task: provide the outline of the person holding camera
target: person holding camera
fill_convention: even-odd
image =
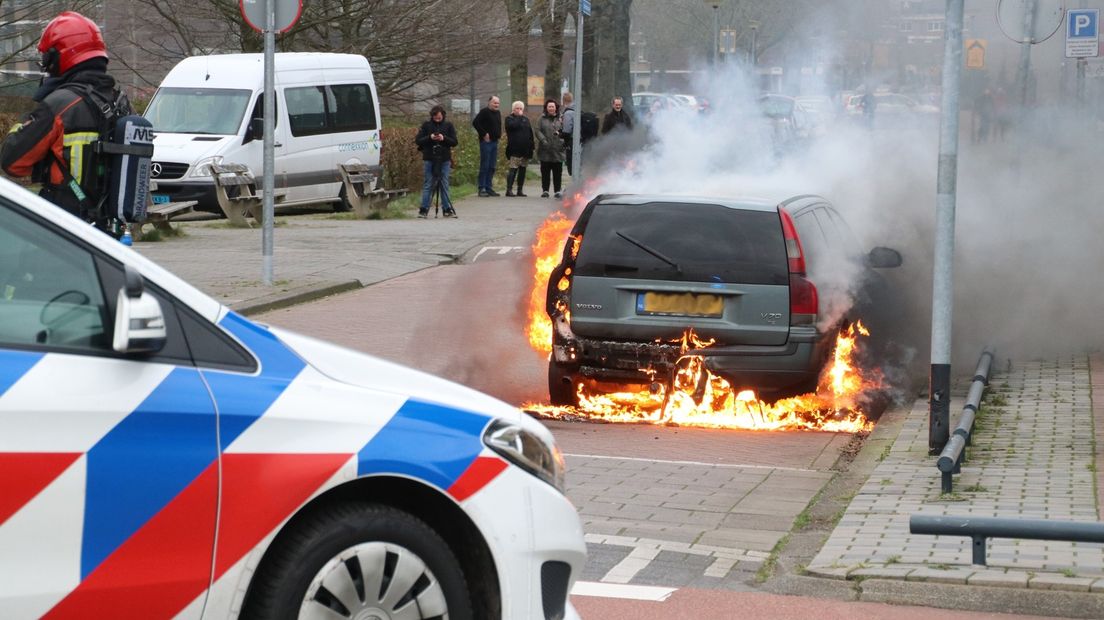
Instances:
[[[445,120],[446,113],[443,106],[437,105],[430,110],[430,119],[423,123],[414,140],[422,154],[423,160],[424,181],[418,218],[427,218],[429,212],[431,197],[435,195],[439,198],[445,217],[456,217],[449,193],[449,179],[451,168],[451,148],[458,145],[456,131],[452,123]]]

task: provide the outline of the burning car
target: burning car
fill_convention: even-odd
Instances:
[[[818,196],[798,196],[780,203],[680,195],[601,195],[587,204],[570,231],[559,263],[550,271],[544,307],[551,321],[551,351],[548,368],[549,395],[553,406],[577,406],[581,385],[589,393],[613,392],[628,386],[660,392],[679,380],[681,360],[700,357],[708,372],[727,381],[735,391],[752,390],[771,400],[814,391],[841,328],[857,318],[862,306],[835,300],[871,300],[868,288],[881,289],[874,268],[892,268],[903,263],[898,251],[879,247],[863,255],[842,217],[828,201]]]

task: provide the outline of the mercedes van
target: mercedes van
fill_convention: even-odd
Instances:
[[[246,164],[260,185],[263,177],[263,54],[230,54],[192,57],[182,60],[164,78],[144,114],[157,133],[150,177],[157,183],[153,198],[154,203],[196,200],[200,210],[219,212],[209,164]],[[337,210],[349,210],[337,166],[348,163],[380,165],[380,117],[376,88],[368,61],[361,55],[326,53],[279,53],[275,55],[276,122],[274,132],[276,201],[283,206],[331,202]]]

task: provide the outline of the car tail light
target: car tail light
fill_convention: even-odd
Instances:
[[[779,208],[787,254],[789,275],[790,311],[790,325],[811,325],[816,323],[818,310],[818,296],[816,287],[806,276],[806,267],[803,249],[791,216],[785,209]]]

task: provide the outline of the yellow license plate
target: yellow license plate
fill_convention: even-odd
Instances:
[[[724,306],[722,297],[710,294],[680,293],[668,293],[648,292],[638,294],[637,307],[638,313],[643,314],[718,318],[722,316]]]

